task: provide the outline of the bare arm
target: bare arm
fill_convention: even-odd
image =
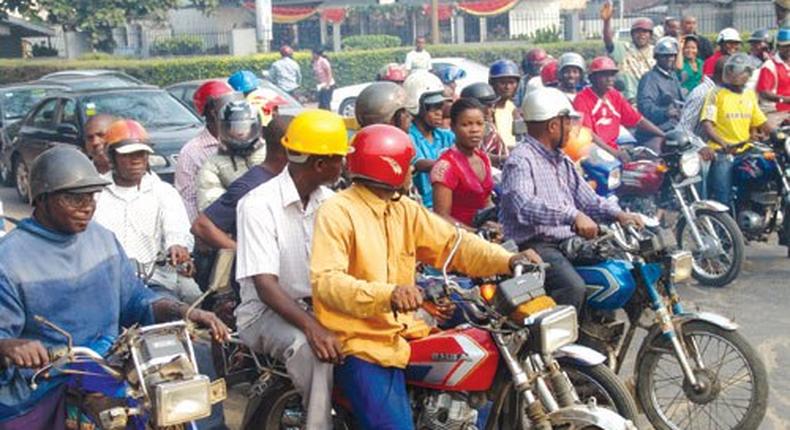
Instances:
[[[459,225],[466,230],[474,232],[474,229],[466,225],[462,222],[452,217],[451,212],[453,198],[452,195],[452,189],[439,183],[435,183],[432,185],[433,189],[433,211],[438,215],[450,223]]]
[[[190,231],[195,236],[214,249],[236,249],[236,242],[226,233],[215,225],[204,213],[200,213],[193,223]]]
[[[719,136],[715,129],[714,122],[706,120],[702,122],[703,129],[709,140],[711,140],[721,146],[726,148],[727,143]]]
[[[430,172],[433,167],[435,163],[435,160],[423,159],[419,159],[421,160],[416,161],[414,167],[415,165],[415,170],[418,172]]]
[[[612,52],[614,49],[614,34],[611,21],[614,11],[614,7],[611,1],[606,1],[602,7],[600,13],[603,23],[603,39],[607,52]]]
[[[646,118],[642,118],[637,124],[637,129],[638,129],[644,132],[652,134],[659,137],[665,137],[665,133],[654,124]]]

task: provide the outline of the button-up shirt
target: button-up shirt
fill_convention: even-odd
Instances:
[[[328,59],[322,56],[317,59],[313,64],[313,69],[317,82],[324,88],[329,88],[335,85],[335,81],[333,77],[332,67]]]
[[[217,153],[219,146],[219,142],[214,136],[209,133],[208,129],[204,129],[203,131],[188,142],[180,151],[175,173],[175,185],[176,189],[182,198],[188,214],[190,223],[194,221],[198,214],[197,205],[197,191],[198,187],[197,180],[198,173],[201,167],[209,157]]]
[[[302,80],[301,68],[296,61],[289,57],[285,57],[274,62],[270,69],[270,78],[275,85],[290,93],[301,86]]]
[[[657,66],[643,76],[639,83],[637,99],[638,110],[649,120],[664,131],[668,131],[674,129],[677,124],[677,120],[669,118],[667,114],[669,107],[674,105],[677,109],[684,98],[683,89],[674,71],[668,72]]]
[[[253,279],[255,275],[266,274],[277,276],[281,287],[291,298],[298,299],[311,296],[309,269],[310,248],[316,211],[321,203],[333,195],[332,191],[323,186],[313,191],[305,208],[290,173],[287,169],[276,177],[249,192],[239,203],[237,209],[238,236],[236,276],[240,284],[241,303],[235,312],[239,329],[246,328],[257,320],[267,307],[259,298]]]
[[[709,76],[704,76],[699,85],[692,90],[687,97],[685,104],[681,113],[681,117],[678,126],[687,131],[695,134],[702,138],[707,138],[702,128],[700,119],[702,107],[708,94],[716,87],[715,83]]]
[[[387,367],[405,368],[411,353],[407,338],[423,337],[429,333],[428,325],[412,313],[394,315],[391,306],[391,295],[396,285],[414,285],[416,261],[440,267],[449,256],[457,235],[453,226],[412,200],[404,197],[396,201],[382,199],[363,186],[355,184],[324,203],[317,215],[310,268],[316,317],[321,324],[338,335],[342,343],[343,353]],[[499,245],[490,243],[470,233],[461,230],[462,240],[459,249],[451,263],[451,269],[479,277],[508,273],[511,254]]]
[[[571,228],[579,211],[599,221],[611,221],[620,211],[618,205],[597,195],[576,169],[570,158],[560,151],[551,151],[531,136],[527,136],[522,143],[517,146],[504,165],[503,172],[500,220],[503,225],[505,236],[519,244],[532,240],[555,242],[574,236]]]
[[[612,50],[608,55],[618,63],[620,71],[617,78],[624,86],[622,93],[625,98],[630,101],[636,98],[638,85],[643,75],[650,71],[655,64],[653,45],[647,45],[641,49],[636,47],[633,43],[624,41],[614,41]]]

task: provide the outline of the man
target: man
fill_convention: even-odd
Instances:
[[[272,64],[269,71],[269,76],[273,83],[291,95],[301,86],[302,78],[301,69],[299,65],[293,58],[293,49],[287,45],[283,45],[280,49],[281,58]]]
[[[764,107],[764,111],[770,116],[781,117],[785,117],[790,110],[790,69],[787,68],[790,61],[790,28],[781,28],[777,35],[777,52],[766,61],[764,65],[760,70],[756,88]],[[777,111],[779,114],[772,114]]]
[[[675,17],[665,17],[663,24],[664,36],[671,37],[675,39],[680,39],[681,35],[681,23],[679,19]]]
[[[355,105],[355,115],[358,125],[362,127],[374,124],[388,124],[399,128],[405,132],[409,132],[412,122],[412,117],[406,109],[406,93],[403,87],[393,82],[385,81],[371,83],[358,95]]]
[[[164,293],[168,293],[188,303],[194,302],[202,293],[191,276],[190,270],[176,269],[182,265],[191,266],[190,255],[194,242],[188,228],[189,224],[185,207],[174,187],[149,174],[148,156],[153,153],[146,130],[134,120],[119,120],[111,123],[106,135],[108,153],[113,166],[112,178],[113,182],[98,195],[94,220],[115,234],[128,256],[141,264],[146,273],[152,274],[148,283]],[[160,255],[166,256],[168,264],[158,266],[157,261]]]
[[[423,302],[421,289],[415,286],[415,269],[417,261],[439,268],[448,257],[459,233],[461,242],[456,255],[450,263],[450,269],[481,277],[509,273],[514,265],[527,258],[537,262],[540,258],[531,251],[521,255],[515,255],[470,233],[456,230],[453,226],[410,199],[402,197],[404,190],[409,188],[410,162],[415,153],[408,136],[397,128],[386,125],[372,125],[361,130],[354,138],[354,151],[348,155],[347,167],[354,184],[325,202],[317,214],[310,264],[310,270],[316,316],[323,325],[336,334],[345,361],[335,367],[335,383],[350,403],[353,416],[363,429],[413,429],[410,404],[406,389],[404,373],[410,354],[408,339],[426,336],[431,329],[413,313]],[[451,308],[442,307],[437,314],[443,319],[451,312]]]
[[[584,59],[580,54],[573,52],[568,52],[560,56],[558,64],[559,88],[569,99],[572,103],[577,94],[584,82],[586,67]]]
[[[732,203],[732,183],[733,163],[732,156],[742,148],[742,144],[750,141],[753,133],[758,132],[768,136],[771,129],[764,114],[760,109],[756,94],[745,87],[753,69],[747,54],[739,53],[729,57],[724,64],[722,87],[713,90],[708,96],[702,109],[701,121],[708,140],[708,145],[715,153],[715,157],[710,167],[708,177],[708,188],[711,198],[728,206]]]
[[[324,49],[320,47],[312,48],[312,65],[317,84],[318,109],[330,110],[332,95],[335,85],[331,64],[324,54]]]
[[[739,32],[733,28],[725,28],[718,33],[717,42],[719,49],[713,55],[706,59],[703,65],[703,74],[706,76],[712,76],[716,63],[721,56],[732,56],[740,51],[742,42]]]
[[[409,131],[416,153],[413,163],[415,170],[415,185],[422,199],[422,204],[428,208],[433,208],[433,194],[430,179],[430,171],[441,153],[452,146],[455,141],[455,135],[450,131],[441,128],[443,124],[443,109],[446,98],[444,94],[444,87],[439,78],[427,71],[421,70],[411,74],[404,83],[404,89],[406,93],[406,109],[414,117]]]
[[[704,36],[697,34],[697,21],[696,17],[689,15],[685,15],[682,19],[681,26],[683,35],[693,35],[697,37],[698,41],[698,57],[705,60],[713,54],[713,47],[711,42]]]
[[[755,70],[759,68],[762,64],[770,58],[774,40],[771,32],[767,29],[760,29],[753,32],[750,36],[748,40],[750,47],[749,54]]]
[[[514,131],[514,125],[517,115],[517,108],[513,101],[519,81],[520,75],[517,65],[513,61],[503,59],[493,62],[489,69],[489,84],[493,87],[496,94],[499,98],[494,107],[494,120],[498,133],[508,149],[515,147],[516,143],[516,137]],[[539,72],[536,79],[540,80]]]
[[[786,26],[787,22],[786,21],[787,16],[790,11],[790,0],[774,0],[775,6],[775,10],[777,18],[777,24],[779,28]]]
[[[217,99],[233,93],[233,89],[226,83],[221,81],[209,81],[200,86],[193,97],[194,106],[197,113],[205,118],[205,129],[183,146],[180,151],[175,173],[175,187],[183,199],[190,221],[194,220],[197,215],[197,176],[202,165],[209,157],[217,152],[218,145],[217,136],[217,123],[213,107]]]
[[[542,86],[540,74],[544,66],[551,58],[543,48],[536,47],[531,49],[524,54],[522,59],[521,66],[523,74],[520,78],[516,94],[513,99],[516,106],[520,106],[527,92]]]
[[[600,12],[603,23],[603,39],[607,53],[620,66],[618,79],[623,85],[622,93],[626,100],[634,100],[636,96],[638,83],[642,76],[651,70],[654,65],[654,60],[652,40],[653,22],[647,18],[639,18],[633,21],[631,28],[631,42],[624,42],[615,39],[612,19],[614,8],[612,2],[605,2]]]
[[[0,311],[3,317],[0,327],[0,355],[17,367],[5,370],[0,377],[4,388],[0,397],[0,428],[29,430],[62,428],[65,418],[62,407],[58,407],[64,391],[62,386],[45,385],[37,390],[31,390],[25,379],[31,376],[31,370],[40,368],[49,362],[48,348],[60,346],[65,341],[62,336],[34,320],[33,316],[40,314],[72,335],[74,346],[89,346],[102,337],[117,337],[122,327],[182,318],[188,308],[186,304],[160,297],[143,285],[120,245],[111,232],[91,221],[95,208],[94,194],[108,184],[85,155],[71,148],[57,147],[40,154],[31,167],[30,182],[34,208],[32,217],[24,220],[0,242]],[[217,341],[224,341],[228,335],[227,328],[212,314],[199,309],[189,314],[192,320],[211,328]]]
[[[591,86],[584,89],[577,95],[573,103],[575,110],[582,114],[582,125],[590,129],[593,133],[593,138],[596,144],[626,160],[627,156],[620,148],[617,142],[622,127],[634,127],[654,137],[647,141],[645,145],[651,147],[660,146],[664,133],[648,120],[643,117],[614,87],[614,76],[618,73],[618,69],[612,59],[607,57],[597,57],[590,63],[590,76]]]
[[[410,73],[419,70],[431,70],[431,56],[429,52],[425,50],[426,38],[422,36],[418,36],[415,41],[415,49],[406,54],[404,68]]]
[[[561,242],[576,235],[591,239],[598,235],[598,221],[642,224],[640,218],[634,214],[623,212],[615,202],[598,196],[579,173],[572,160],[561,151],[567,142],[572,128],[571,120],[579,115],[564,95],[558,89],[546,88],[529,93],[522,108],[528,134],[512,153],[505,163],[503,171],[500,219],[506,237],[515,241],[521,250],[532,248],[551,266],[546,273],[546,291],[560,304],[572,305],[580,312],[583,308],[585,297],[585,283],[558,247]]]
[[[680,108],[684,98],[683,90],[676,73],[676,58],[679,52],[677,39],[669,37],[663,37],[656,44],[654,51],[656,66],[649,72],[643,76],[639,83],[637,101],[638,110],[651,122],[665,132],[670,131],[676,127],[681,113]],[[639,141],[648,139],[653,136],[644,136],[642,132],[636,134]]]
[[[700,120],[702,108],[709,93],[718,86],[722,85],[722,75],[725,63],[729,56],[723,56],[717,61],[712,78],[704,75],[702,82],[687,96],[686,101],[681,114],[681,118],[678,125],[685,130],[693,133],[701,138],[707,139]]]
[[[98,114],[89,118],[84,127],[84,151],[93,162],[98,172],[102,175],[106,175],[110,173],[112,167],[107,154],[105,135],[110,124],[115,121],[114,116],[107,114]]]
[[[288,152],[288,165],[281,174],[248,193],[238,204],[238,228],[237,279],[241,285],[241,304],[235,311],[241,340],[254,351],[270,354],[283,361],[290,377],[307,405],[306,429],[332,429],[331,409],[332,363],[340,363],[342,352],[336,335],[319,324],[310,311],[311,292],[308,261],[314,221],[319,206],[334,193],[326,186],[339,180],[344,158],[349,149],[346,129],[342,117],[323,110],[307,110],[296,116],[289,126],[282,143]]]

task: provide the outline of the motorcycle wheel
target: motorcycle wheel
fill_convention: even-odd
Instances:
[[[586,366],[578,364],[573,360],[566,358],[558,358],[562,370],[566,372],[580,399],[585,404],[590,397],[595,397],[597,406],[609,408],[623,417],[633,421],[637,420],[638,412],[635,400],[625,385],[609,367],[603,364],[592,366]]]
[[[743,235],[734,219],[727,213],[704,210],[700,210],[697,214],[696,224],[704,240],[716,240],[720,242],[722,249],[717,256],[712,257],[704,255],[697,251],[686,219],[682,216],[678,221],[676,232],[679,246],[683,249],[691,251],[694,257],[693,270],[693,277],[702,285],[718,287],[726,286],[738,277],[745,255],[745,247]],[[713,232],[708,231],[705,220],[709,220],[714,230]]]
[[[682,330],[684,347],[692,358],[697,352],[706,368],[700,368],[694,359],[690,358],[693,370],[698,378],[706,382],[707,388],[698,392],[688,383],[668,340],[662,336],[637,359],[637,394],[639,402],[652,425],[659,430],[677,430],[702,428],[719,429],[757,429],[766,412],[769,388],[766,370],[760,358],[745,338],[735,331],[728,331],[706,322],[694,321],[684,325]]]

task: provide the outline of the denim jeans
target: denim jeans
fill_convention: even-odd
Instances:
[[[708,173],[707,183],[708,197],[713,200],[717,201],[729,207],[731,205],[733,197],[733,169],[734,163],[732,157],[725,154],[717,153],[715,158],[711,163]]]

